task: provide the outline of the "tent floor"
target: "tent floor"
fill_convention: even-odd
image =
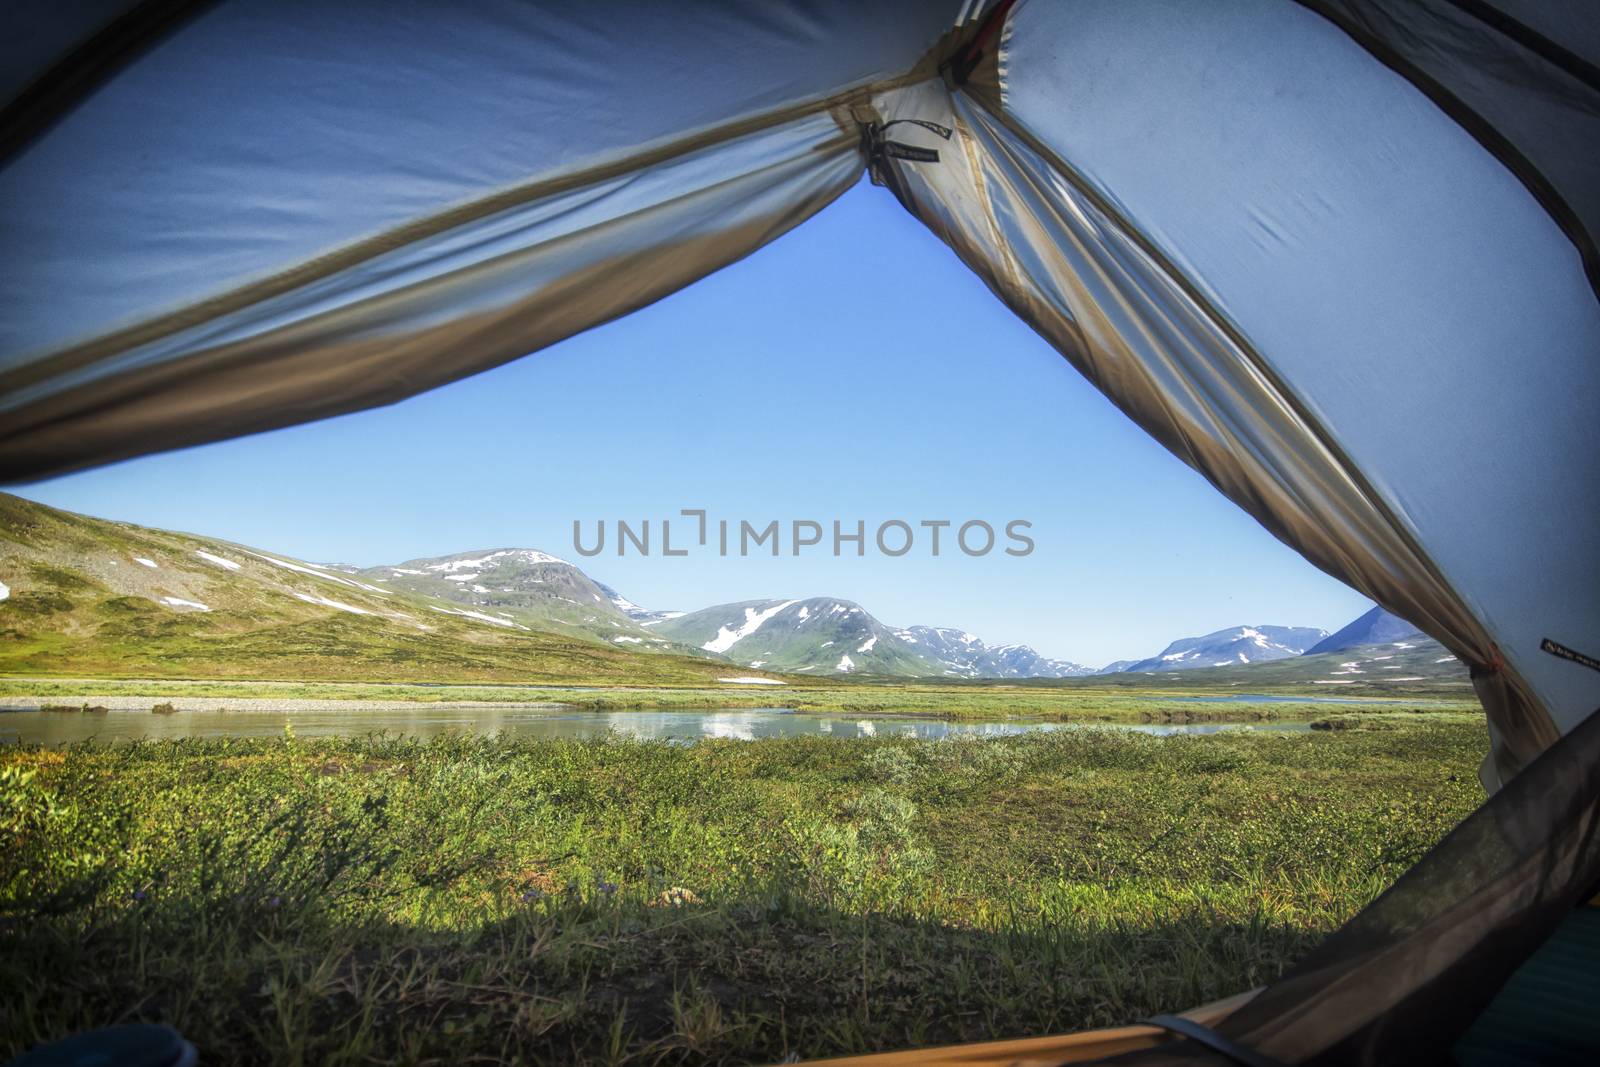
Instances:
[[[1454,1047],[1454,1058],[1459,1067],[1508,1067],[1521,1064],[1586,1065],[1600,1063],[1600,907],[1580,907],[1559,927],[1554,935],[1519,969],[1479,1019]]]

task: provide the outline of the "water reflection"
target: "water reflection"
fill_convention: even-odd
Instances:
[[[684,743],[710,738],[745,740],[775,737],[823,736],[841,738],[904,736],[934,740],[955,737],[994,737],[1075,727],[1068,724],[1034,721],[962,722],[894,715],[858,716],[798,713],[785,709],[641,711],[588,712],[540,707],[491,706],[462,708],[419,707],[405,710],[231,711],[181,711],[164,715],[132,711],[96,713],[19,710],[0,712],[0,742],[57,745],[86,740],[118,741],[218,737],[280,737],[287,725],[300,737],[365,735],[371,733],[425,737],[454,732],[473,732],[533,739],[591,739],[611,734]],[[1229,730],[1300,732],[1310,729],[1307,723],[1207,723],[1203,724],[1117,724],[1114,728],[1156,734],[1209,734]]]

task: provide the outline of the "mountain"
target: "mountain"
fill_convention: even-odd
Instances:
[[[1068,677],[1092,674],[1093,669],[1068,661],[1045,658],[1027,645],[986,646],[978,637],[964,631],[947,628],[915,626],[892,632],[922,657],[938,669],[930,673],[975,678],[1003,678]]]
[[[107,677],[194,677],[663,684],[706,683],[728,674],[728,665],[697,651],[693,656],[675,655],[673,645],[636,624],[575,569],[535,550],[511,549],[418,561],[388,569],[322,566],[224,541],[81,516],[0,493],[0,672]]]
[[[1246,694],[1290,689],[1332,696],[1472,696],[1471,683],[1465,666],[1438,643],[1423,636],[1407,641],[1355,646],[1335,652],[1293,655],[1264,662],[1160,671],[1152,673],[1117,673],[1096,675],[1093,684],[1100,686],[1160,687],[1214,693],[1225,686]]]
[[[646,609],[628,600],[611,587],[603,583],[595,582],[598,588],[618,610],[643,626],[650,626],[683,616],[686,612],[680,611]]]
[[[1360,646],[1386,644],[1414,638],[1427,639],[1417,627],[1375,605],[1371,610],[1323,639],[1306,651],[1307,655],[1335,652]]]
[[[635,619],[652,615],[592,579],[571,563],[535,548],[501,548],[410,560],[396,565],[367,568],[354,572],[358,577],[392,590],[402,590],[456,603],[513,620],[535,629],[598,638],[615,644],[634,646],[641,651],[671,651],[694,654],[692,649],[677,645],[645,628]]]
[[[756,668],[822,674],[864,674],[919,677],[1001,678],[1069,677],[1093,673],[1090,669],[1067,661],[1047,659],[1025,645],[988,646],[974,635],[957,629],[921,626],[893,629],[853,602],[832,598],[799,600],[760,600],[721,605],[687,613],[661,613],[642,622],[653,632]]]
[[[872,674],[914,676],[938,673],[889,628],[852,602],[830,598],[813,598],[802,600],[757,600],[714,606],[650,624],[651,631],[754,668],[823,674]]]
[[[1265,662],[1299,655],[1327,636],[1326,631],[1314,628],[1259,625],[1233,627],[1198,637],[1180,639],[1171,643],[1158,656],[1132,662],[1120,661],[1101,669],[1098,673],[1143,673],[1229,666]]]

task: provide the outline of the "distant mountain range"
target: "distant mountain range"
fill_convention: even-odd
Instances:
[[[825,597],[742,601],[685,612],[643,608],[563,559],[532,548],[486,549],[375,567],[308,563],[234,544],[79,516],[0,493],[0,637],[0,670],[173,673],[231,656],[256,676],[284,676],[322,664],[332,676],[535,678],[624,678],[644,683],[669,676],[713,678],[730,670],[836,677],[858,675],[960,679],[1061,679],[1210,672],[1335,653],[1331,667],[1308,659],[1302,673],[1320,684],[1345,684],[1343,672],[1394,671],[1393,650],[1405,651],[1407,677],[1416,669],[1431,677],[1459,669],[1441,647],[1401,620],[1376,607],[1331,635],[1319,629],[1270,625],[1239,626],[1174,641],[1152,658],[1114,662],[1099,669],[1043,656],[1024,644],[989,645],[968,631],[930,626],[890,627],[852,601]]]
[[[1029,646],[1017,644],[989,646],[972,634],[956,629],[921,626],[894,631],[896,636],[915,647],[920,655],[938,665],[942,674],[976,678],[1059,678],[1094,674],[1093,669],[1074,662],[1043,657]]]
[[[1301,655],[1328,636],[1326,631],[1312,628],[1257,625],[1233,627],[1197,637],[1182,638],[1171,643],[1157,656],[1135,661],[1117,661],[1095,673],[1171,671],[1264,662]]]

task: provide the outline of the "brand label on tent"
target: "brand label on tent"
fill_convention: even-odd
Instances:
[[[884,154],[890,157],[921,162],[938,162],[940,158],[938,150],[907,145],[898,142],[884,141],[882,147]]]
[[[1560,644],[1548,638],[1544,638],[1541,642],[1540,649],[1546,652],[1590,668],[1600,672],[1600,660]]]

